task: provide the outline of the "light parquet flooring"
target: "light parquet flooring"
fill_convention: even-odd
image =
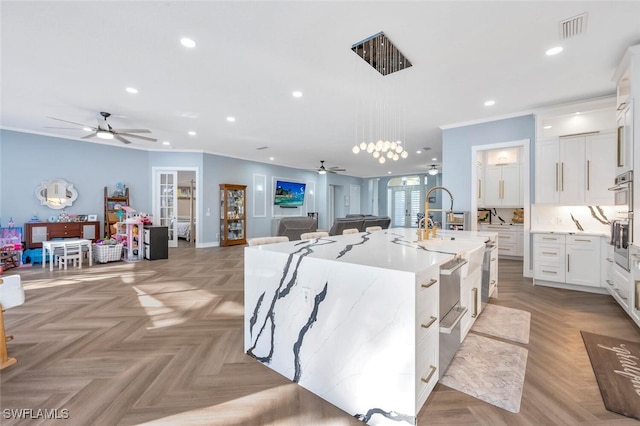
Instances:
[[[8,343],[9,354],[19,362],[0,372],[0,425],[72,424],[77,425],[311,425],[357,425],[362,423],[243,354],[243,247],[196,249],[190,247],[171,249],[169,260],[111,263],[78,269],[48,271],[38,266],[7,271],[21,274],[26,293],[26,304],[5,312],[6,329],[15,339]],[[534,286],[521,276],[522,262],[499,260],[500,297],[491,303],[529,311],[532,315],[528,362],[520,414],[513,414],[438,384],[419,416],[418,424],[545,425],[636,425],[640,423],[605,410],[580,334],[580,329],[640,342],[640,331],[610,297]],[[38,409],[68,410],[69,419],[49,420],[35,418]],[[15,419],[6,410],[33,409],[27,419]]]

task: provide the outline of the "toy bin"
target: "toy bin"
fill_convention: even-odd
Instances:
[[[116,261],[121,261],[122,255],[123,243],[114,244],[95,244],[94,242],[92,248],[94,259],[98,263],[106,263]]]

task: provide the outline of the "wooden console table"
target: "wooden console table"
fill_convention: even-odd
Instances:
[[[29,222],[24,224],[25,234],[25,246],[27,249],[42,248],[42,242],[59,238],[79,238],[93,240],[98,239],[100,235],[100,222],[95,221],[93,222]]]

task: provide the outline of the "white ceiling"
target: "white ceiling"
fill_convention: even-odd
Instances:
[[[46,117],[54,117],[95,126],[100,110],[115,115],[108,120],[114,128],[148,128],[159,141],[154,143],[133,139],[130,148],[196,150],[304,169],[316,167],[322,159],[328,167],[344,167],[351,176],[374,176],[425,171],[441,153],[441,126],[524,112],[547,106],[614,94],[612,76],[627,47],[640,42],[640,2],[596,1],[504,2],[396,1],[385,2],[165,1],[44,1],[1,1],[1,98],[0,127],[79,140],[89,132],[75,129],[48,129],[44,127],[65,125]],[[381,165],[370,156],[350,152],[356,140],[356,109],[359,58],[349,49],[354,44],[382,30],[414,65],[401,73],[405,89],[401,93],[406,113],[405,146],[411,155],[406,159]],[[559,21],[588,12],[586,33],[561,41]],[[185,35],[197,41],[197,47],[189,51],[178,42]],[[543,52],[556,45],[564,46],[564,53],[549,58]],[[493,108],[482,105],[486,99],[496,99]],[[299,100],[290,95],[295,89],[304,92]],[[139,94],[127,94],[126,87],[137,87]],[[419,155],[414,150],[425,147],[432,150]],[[226,122],[227,115],[236,117],[236,123]],[[169,140],[171,149],[160,144]],[[197,136],[186,134],[193,129]]]

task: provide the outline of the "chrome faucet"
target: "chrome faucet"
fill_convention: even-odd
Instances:
[[[442,186],[435,186],[430,189],[427,193],[425,199],[425,213],[424,218],[420,219],[417,232],[419,241],[423,239],[429,239],[429,234],[431,230],[432,238],[435,238],[437,235],[437,229],[434,222],[429,217],[429,197],[434,191],[439,189],[445,191],[449,194],[451,202],[450,209],[448,210],[448,221],[451,222],[453,221],[453,201],[454,199],[450,191],[446,188]],[[447,211],[443,209],[434,209],[431,211]],[[427,228],[429,223],[431,224],[431,229]],[[421,228],[421,224],[423,224],[425,228]]]

